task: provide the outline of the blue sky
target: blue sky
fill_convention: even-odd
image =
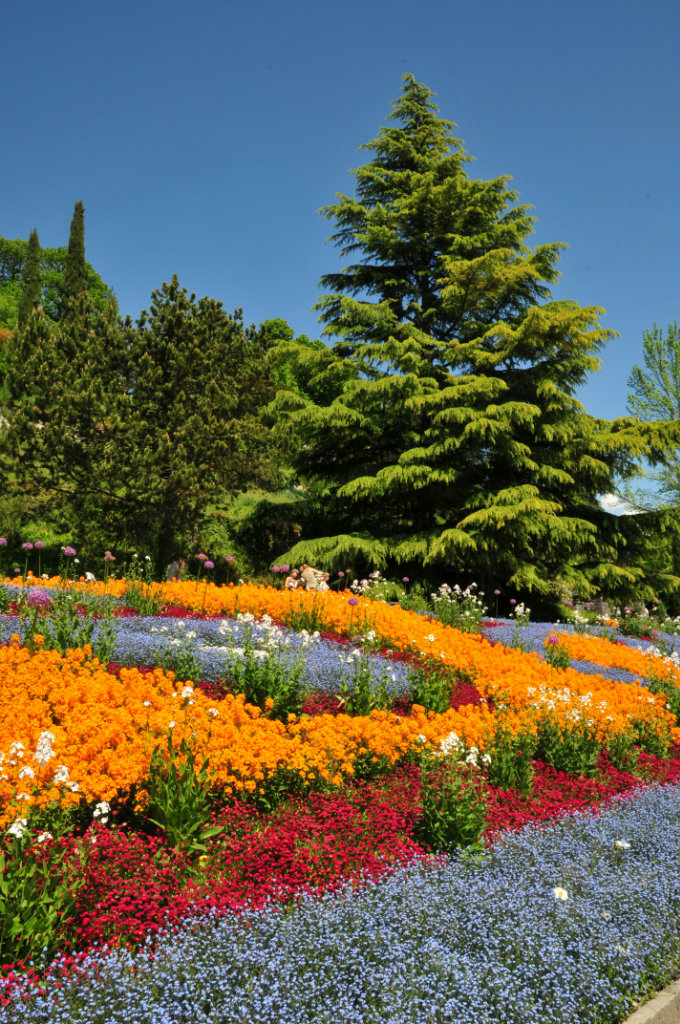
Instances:
[[[356,150],[382,126],[407,70],[433,90],[442,116],[457,122],[457,132],[476,161],[468,172],[483,179],[507,173],[538,219],[533,242],[567,242],[556,296],[606,308],[604,325],[621,333],[604,351],[603,368],[580,393],[589,413],[610,418],[625,413],[627,376],[642,358],[642,330],[680,318],[680,77],[677,72],[680,7],[675,0],[573,0],[569,3],[436,0],[349,0],[343,4],[217,0],[99,3],[35,1],[9,5],[2,18],[4,105],[0,236],[25,238],[36,226],[43,246],[66,244],[75,199],[86,204],[86,256],[118,296],[121,311],[135,315],[148,304],[151,291],[174,274],[191,290],[243,309],[246,322],[281,316],[299,333],[319,336],[314,304],[321,274],[338,268],[338,256],[326,239],[332,227],[317,211],[354,186],[349,170],[371,157]]]

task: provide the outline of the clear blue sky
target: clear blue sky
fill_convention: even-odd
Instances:
[[[35,1],[6,6],[2,19],[4,101],[0,236],[26,238],[35,226],[45,247],[66,244],[75,199],[86,204],[86,256],[118,296],[121,312],[137,315],[148,303],[151,291],[175,273],[189,290],[221,299],[228,310],[241,306],[248,322],[283,316],[297,332],[319,336],[314,304],[321,274],[337,268],[338,256],[326,239],[332,227],[317,210],[354,186],[348,170],[370,158],[356,149],[377,135],[407,71],[434,90],[442,116],[454,121],[469,153],[477,157],[469,172],[482,179],[510,173],[522,202],[533,204],[538,221],[534,242],[568,242],[556,296],[606,308],[605,325],[621,333],[604,351],[604,367],[581,392],[588,411],[607,418],[625,414],[627,376],[641,358],[643,329],[680,318],[680,80],[677,53],[680,36],[680,4],[675,0],[468,1],[450,0],[349,0],[342,4],[217,0],[100,3]]]

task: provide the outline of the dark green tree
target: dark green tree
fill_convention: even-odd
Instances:
[[[41,303],[42,283],[40,269],[40,246],[37,228],[30,233],[25,263],[22,275],[22,288],[17,317],[18,326],[23,328],[34,309]]]
[[[83,314],[84,304],[88,289],[88,280],[85,255],[84,218],[84,206],[82,201],[76,201],[71,224],[66,263],[64,273],[65,297],[65,310],[67,317],[77,317]]]
[[[273,386],[265,365],[264,350],[257,329],[245,327],[240,309],[230,317],[217,300],[189,295],[175,277],[152,294],[151,306],[134,325],[128,321],[125,333],[129,375],[129,396],[124,443],[119,454],[124,467],[125,491],[134,497],[134,514],[141,541],[146,541],[161,562],[180,550],[187,550],[199,536],[207,508],[219,497],[231,496],[251,486],[275,486],[277,471],[272,457],[277,441],[259,415],[273,398]]]
[[[654,457],[654,432],[644,439],[635,420],[602,421],[588,416],[574,394],[599,363],[597,352],[613,334],[599,326],[600,309],[551,299],[550,288],[557,280],[561,243],[528,247],[534,220],[504,176],[488,181],[468,177],[469,159],[449,122],[439,117],[430,91],[408,74],[387,125],[366,147],[375,157],[355,171],[356,195],[342,195],[323,212],[336,226],[332,239],[353,262],[321,279],[327,292],[317,304],[326,333],[337,338],[333,353],[347,368],[341,391],[328,402],[308,402],[292,415],[302,440],[296,463],[311,498],[302,542],[285,555],[337,567],[349,564],[393,569],[419,567],[441,578],[472,569],[479,580],[547,592],[560,583],[585,593],[635,584],[641,572],[618,564],[616,529],[597,502],[597,495],[613,489],[613,478],[630,474],[640,453]]]

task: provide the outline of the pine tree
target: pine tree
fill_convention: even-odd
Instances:
[[[534,220],[504,176],[486,182],[468,177],[468,157],[450,122],[439,117],[430,90],[407,74],[387,125],[366,148],[374,159],[355,170],[356,196],[341,195],[323,212],[337,227],[332,239],[353,263],[321,279],[326,292],[317,304],[327,333],[338,338],[333,353],[354,371],[331,403],[309,404],[294,415],[303,442],[297,464],[311,497],[303,542],[286,554],[343,569],[348,559],[364,567],[421,568],[446,578],[473,568],[478,580],[548,592],[558,578],[583,593],[632,584],[640,573],[617,565],[616,528],[599,506],[596,495],[612,489],[613,475],[632,473],[636,456],[649,448],[632,419],[609,422],[588,417],[574,392],[600,364],[596,353],[613,334],[599,326],[600,308],[582,308],[572,301],[550,302],[562,244],[527,246]]]
[[[70,317],[84,315],[84,304],[88,290],[88,278],[85,257],[84,222],[84,206],[82,201],[76,201],[70,229],[67,257],[64,274],[65,294],[65,316]]]
[[[23,268],[21,295],[18,310],[18,324],[19,328],[24,326],[32,312],[41,302],[42,285],[40,265],[40,246],[37,229],[33,229],[29,237],[26,258]]]

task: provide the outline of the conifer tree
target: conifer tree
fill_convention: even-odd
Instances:
[[[65,312],[67,317],[82,315],[84,311],[84,301],[87,295],[88,287],[88,277],[85,256],[84,223],[84,206],[82,201],[76,201],[72,218],[64,276],[65,292]]]
[[[439,117],[430,90],[407,75],[386,127],[366,146],[374,159],[355,170],[356,195],[341,195],[323,212],[337,227],[331,238],[354,263],[321,278],[326,292],[317,304],[326,333],[337,338],[333,354],[352,370],[339,395],[325,405],[311,402],[294,414],[301,440],[297,465],[311,496],[303,541],[286,555],[338,568],[351,561],[364,567],[419,567],[445,578],[473,569],[478,580],[549,592],[557,579],[582,592],[633,584],[640,572],[617,564],[616,527],[599,507],[597,495],[613,489],[613,475],[632,473],[636,456],[655,453],[633,419],[608,422],[588,417],[574,392],[599,365],[597,352],[613,334],[599,326],[600,309],[551,299],[550,287],[557,281],[561,243],[528,247],[534,219],[503,176],[489,181],[469,178],[468,157],[450,122]]]
[[[41,302],[42,285],[40,265],[40,246],[37,229],[33,229],[29,237],[26,258],[23,269],[22,280],[22,287],[18,311],[18,323],[19,329],[25,325],[31,313]]]

